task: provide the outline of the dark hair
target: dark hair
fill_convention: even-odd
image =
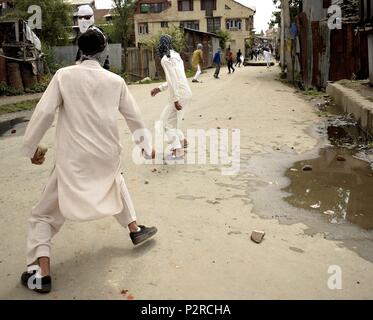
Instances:
[[[107,44],[106,38],[105,37],[103,33],[96,27],[92,28],[90,28],[84,33],[79,37],[78,42],[79,49],[83,52],[84,55],[94,55],[104,50]]]

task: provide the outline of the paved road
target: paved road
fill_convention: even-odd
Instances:
[[[138,212],[139,222],[156,226],[160,229],[156,239],[134,249],[128,238],[128,232],[120,227],[113,218],[84,224],[67,222],[54,240],[52,267],[55,290],[45,298],[26,291],[19,284],[19,276],[24,269],[24,255],[29,210],[37,201],[53,165],[53,153],[51,149],[44,167],[32,167],[28,160],[20,158],[18,152],[23,137],[0,138],[0,182],[1,259],[0,264],[1,287],[0,298],[51,299],[215,299],[308,299],[369,298],[373,297],[371,234],[356,230],[348,234],[340,233],[338,240],[331,240],[310,220],[282,223],[275,217],[262,219],[261,208],[254,203],[252,195],[256,190],[275,187],[281,179],[271,172],[284,156],[295,157],[314,150],[319,141],[308,134],[308,129],[319,120],[312,107],[289,87],[277,80],[278,68],[239,68],[229,77],[224,69],[220,80],[212,79],[212,70],[202,76],[203,84],[193,84],[194,100],[185,116],[185,128],[225,128],[241,130],[241,172],[236,176],[223,176],[219,165],[137,166],[131,161],[132,142],[124,121],[118,116],[124,149],[122,159],[123,171]],[[167,92],[153,99],[149,94],[152,85],[130,86],[149,127],[153,126],[167,100]],[[341,266],[343,273],[343,290],[329,290],[328,285],[328,268],[332,265]],[[250,241],[249,235],[253,229],[264,230],[267,236],[260,246]],[[282,210],[275,213],[286,215],[280,199],[269,190],[265,201]],[[47,134],[43,142],[53,148],[54,127]],[[362,247],[366,249],[364,256],[357,250]],[[127,294],[121,294],[121,290],[128,290]]]

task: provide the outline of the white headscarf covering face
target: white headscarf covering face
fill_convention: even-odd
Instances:
[[[94,13],[92,9],[89,5],[83,5],[79,7],[78,14],[78,23],[79,29],[81,33],[85,33],[88,29],[89,27],[93,25],[95,21],[94,18]]]

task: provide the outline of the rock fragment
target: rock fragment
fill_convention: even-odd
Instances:
[[[251,235],[251,240],[256,243],[259,244],[263,241],[265,234],[265,232],[264,231],[260,231],[254,230]]]

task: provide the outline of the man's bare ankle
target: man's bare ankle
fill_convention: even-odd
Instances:
[[[38,258],[38,263],[40,268],[40,272],[43,277],[46,276],[50,276],[50,258],[48,257],[42,257]]]

